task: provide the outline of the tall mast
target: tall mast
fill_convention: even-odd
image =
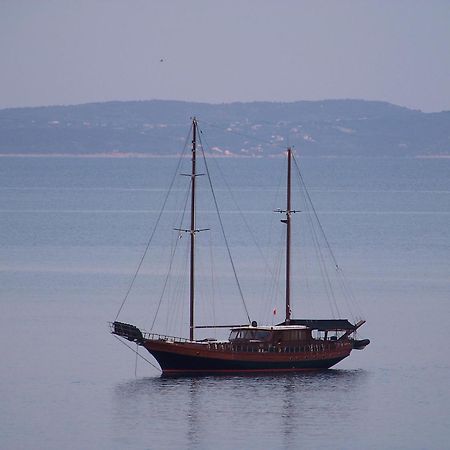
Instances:
[[[291,213],[293,212],[291,209],[291,162],[292,152],[290,146],[287,151],[288,155],[288,162],[287,185],[287,191],[286,212],[285,210],[286,217],[285,222],[287,226],[286,243],[286,291],[285,298],[286,302],[285,323],[288,324],[290,323],[291,315],[291,309],[290,296],[291,290],[290,283],[291,243]]]
[[[192,159],[191,182],[191,212],[190,235],[190,333],[189,335],[192,342],[194,339],[194,289],[195,281],[194,276],[195,254],[195,235],[196,231],[195,226],[195,196],[196,174],[196,154],[197,122],[194,116],[192,124],[193,124],[192,147]]]
[[[291,287],[290,283],[291,277],[290,273],[291,271],[291,214],[298,211],[291,209],[291,177],[292,155],[292,151],[290,147],[288,147],[287,152],[288,159],[287,178],[286,210],[278,209],[274,211],[285,214],[285,218],[280,221],[287,225],[286,239],[286,268],[285,272],[286,276],[285,283],[285,301],[286,305],[285,310],[285,323],[289,324],[291,320]]]

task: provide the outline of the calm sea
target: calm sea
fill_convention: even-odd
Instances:
[[[450,448],[450,353],[445,343],[450,319],[450,159],[379,159],[300,159],[305,180],[329,240],[367,322],[359,336],[371,338],[371,345],[324,373],[304,375],[162,379],[154,368],[139,359],[108,333],[107,322],[113,320],[143,253],[177,161],[165,159],[0,158],[0,328],[2,336],[0,382],[0,448],[5,449],[197,449],[262,448],[285,449],[439,449]],[[235,246],[236,266],[243,273],[242,286],[252,318],[270,320],[277,299],[261,300],[267,290],[263,256],[275,254],[276,242],[266,238],[271,227],[279,227],[279,217],[271,209],[285,206],[278,176],[285,166],[281,158],[269,159],[222,159],[216,196],[224,208],[223,221]],[[162,255],[164,247],[157,245],[124,308],[121,319],[150,327],[160,295],[155,286],[162,283],[167,262]],[[216,320],[245,321],[242,305],[232,307],[226,302],[229,277],[222,288],[215,291],[216,299],[212,313]],[[306,267],[297,271],[312,275],[295,309],[301,317],[314,314],[305,292],[321,297],[312,287],[315,275]],[[187,320],[184,308],[162,310],[156,330],[160,332],[172,315]],[[261,248],[255,251],[245,225],[237,224],[240,210]],[[235,202],[226,204],[227,186],[220,176],[226,174]],[[204,228],[212,227],[214,214],[201,204],[207,213]],[[225,268],[219,260],[213,265],[220,278]],[[175,213],[181,205],[169,202],[167,207]],[[205,305],[198,315],[211,314],[211,308]],[[205,243],[216,232],[205,232]],[[170,231],[176,223],[169,216]],[[198,182],[208,183],[205,175]]]

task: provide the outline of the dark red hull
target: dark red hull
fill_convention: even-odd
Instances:
[[[165,342],[146,339],[142,344],[155,358],[161,367],[164,376],[194,376],[214,374],[294,372],[318,370],[324,370],[330,368],[349,355],[352,349],[352,344],[347,341],[342,343],[326,346],[318,344],[307,345],[308,351],[291,351],[291,349],[279,348],[272,351],[245,351],[239,350],[227,343],[223,344],[209,344],[189,342],[183,343]]]

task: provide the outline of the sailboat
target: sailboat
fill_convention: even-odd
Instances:
[[[363,349],[371,342],[367,339],[356,339],[356,332],[366,321],[360,320],[354,324],[347,319],[296,319],[291,317],[291,222],[294,211],[291,205],[291,191],[292,153],[291,147],[287,149],[286,207],[276,211],[283,215],[282,223],[286,226],[285,297],[285,320],[279,324],[261,325],[254,321],[244,324],[226,326],[230,331],[229,338],[225,340],[206,339],[196,340],[194,331],[198,328],[207,328],[195,324],[195,243],[197,233],[201,231],[196,224],[196,169],[198,124],[195,117],[192,121],[192,142],[191,165],[190,214],[190,228],[178,230],[189,235],[190,242],[189,329],[189,338],[177,337],[156,333],[143,331],[134,325],[116,320],[110,323],[112,333],[144,348],[156,359],[164,376],[190,376],[256,373],[281,373],[329,369],[351,354],[354,349]]]

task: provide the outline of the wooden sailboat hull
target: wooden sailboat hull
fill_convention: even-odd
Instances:
[[[194,319],[195,281],[195,234],[207,229],[197,228],[196,221],[196,152],[197,122],[195,117],[192,122],[192,151],[190,181],[190,228],[175,228],[180,233],[188,233],[190,246],[189,255],[189,339],[142,332],[134,325],[116,321],[111,324],[113,333],[146,348],[157,360],[164,375],[196,375],[259,372],[286,372],[328,369],[349,355],[353,349],[361,349],[369,344],[369,340],[356,340],[350,337],[365,321],[360,321],[355,326],[346,319],[320,320],[300,320],[291,318],[291,285],[290,281],[291,265],[291,215],[296,212],[291,206],[291,172],[292,150],[288,148],[288,161],[286,207],[275,211],[285,215],[281,221],[286,227],[286,280],[285,287],[286,313],[284,323],[272,326],[258,326],[256,321],[252,321],[244,303],[247,313],[248,325],[231,326],[229,341],[195,341],[194,332],[196,328],[209,328],[205,326],[196,326]],[[244,300],[226,238],[225,243],[242,300]],[[212,192],[222,231],[225,236],[214,192],[211,185]],[[130,291],[129,289],[119,310],[119,314]]]
[[[352,349],[351,344],[345,343],[338,348],[330,350],[322,350],[310,352],[264,352],[232,351],[227,348],[220,350],[220,344],[213,346],[197,343],[174,343],[145,340],[143,345],[155,358],[161,367],[163,375],[170,376],[170,375],[179,376],[237,373],[258,373],[291,372],[319,370],[324,370],[330,368],[349,355]]]

